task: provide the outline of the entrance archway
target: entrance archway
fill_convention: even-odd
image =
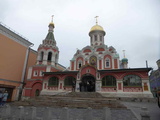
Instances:
[[[80,92],[95,92],[95,78],[91,75],[86,75],[88,76],[83,76],[80,83],[79,84]]]

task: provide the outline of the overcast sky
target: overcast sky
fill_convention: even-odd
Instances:
[[[90,44],[90,39],[88,34],[91,28],[91,27],[95,25],[95,16],[99,16],[98,20],[98,24],[102,26],[106,33],[105,40],[105,44],[109,46],[113,46],[119,54],[121,60],[123,57],[123,50],[127,51],[126,52],[126,56],[129,60],[128,66],[131,68],[137,68],[146,67],[146,59],[148,62],[149,67],[154,67],[152,68],[157,69],[156,61],[160,58],[160,0],[0,0],[0,21],[27,38],[31,42],[34,44],[33,49],[36,50],[46,36],[48,32],[48,25],[51,20],[51,16],[54,15],[53,21],[55,25],[54,33],[56,41],[60,51],[59,58],[59,63],[66,67],[70,67],[70,61],[75,53],[77,48],[80,49]]]

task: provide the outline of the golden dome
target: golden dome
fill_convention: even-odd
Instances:
[[[95,25],[90,29],[90,33],[92,31],[100,30],[98,31],[104,31],[103,27],[101,27],[101,26],[96,24],[97,25]]]
[[[50,22],[49,25],[53,25],[54,27],[54,23],[52,22]]]

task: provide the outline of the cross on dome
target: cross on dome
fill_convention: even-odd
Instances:
[[[95,16],[96,21],[96,25],[98,25],[98,17],[100,16]]]
[[[52,15],[51,17],[51,21],[53,24],[53,19],[54,15]]]
[[[125,57],[126,59],[125,54],[125,50],[123,50],[124,59]]]

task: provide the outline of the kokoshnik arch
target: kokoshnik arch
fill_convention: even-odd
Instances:
[[[104,42],[105,41],[104,37],[106,33],[102,26],[99,25],[96,18],[96,24],[90,29],[89,33],[90,41],[90,45],[86,46],[82,50],[77,50],[70,61],[70,66],[67,70],[65,67],[58,63],[59,57],[59,50],[57,45],[56,47],[56,41],[54,35],[54,27],[53,18],[50,24],[49,22],[49,28],[48,33],[46,37],[39,46],[37,51],[38,53],[37,60],[36,64],[28,69],[27,82],[25,87],[24,96],[29,97],[36,96],[40,94],[45,95],[52,95],[56,92],[68,92],[72,91],[79,92],[98,92],[104,95],[122,97],[122,96],[126,97],[128,96],[132,97],[136,95],[138,97],[151,97],[148,73],[152,68],[128,68],[128,59],[124,56],[123,60],[119,58],[119,55],[114,47],[105,45]]]

